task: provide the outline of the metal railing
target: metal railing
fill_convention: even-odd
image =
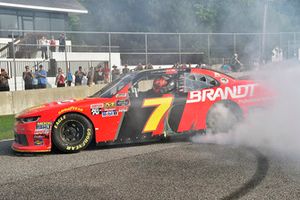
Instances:
[[[277,47],[283,51],[283,59],[290,59],[298,56],[298,49],[300,46],[300,32],[260,33],[160,33],[138,32],[95,32],[73,31],[64,32],[66,39],[72,43],[64,51],[65,58],[64,62],[59,61],[59,66],[65,67],[65,72],[69,69],[73,70],[74,65],[78,65],[72,61],[71,63],[68,57],[69,52],[103,52],[109,55],[107,61],[110,68],[112,64],[112,53],[120,53],[121,65],[137,65],[141,63],[144,65],[150,63],[154,65],[168,65],[176,63],[196,64],[201,63],[205,63],[209,65],[227,63],[235,53],[239,54],[240,60],[249,68],[255,63],[269,62],[272,58],[272,50]],[[7,55],[13,55],[10,60],[2,57],[0,63],[2,67],[7,67],[12,77],[19,76],[24,67],[25,62],[30,62],[31,66],[35,65],[40,62],[44,62],[47,69],[49,65],[49,61],[41,59],[40,45],[35,42],[30,42],[29,38],[27,42],[16,44],[12,43],[12,47]],[[13,40],[18,37],[22,39],[29,35],[33,35],[45,36],[49,39],[55,34],[57,40],[61,32],[49,31],[36,31],[0,30],[8,34]],[[29,61],[21,60],[22,56],[20,48],[30,51],[31,55],[34,59]],[[96,65],[99,62],[92,61],[84,61],[86,64],[80,64],[88,67]],[[77,60],[78,64],[83,61]]]

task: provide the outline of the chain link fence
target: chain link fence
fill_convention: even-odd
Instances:
[[[2,35],[6,34],[7,38],[0,38],[0,64],[1,68],[6,68],[11,77],[21,76],[23,70],[25,65],[34,66],[38,65],[42,63],[48,71],[53,71],[49,74],[55,75],[57,67],[62,67],[66,73],[67,70],[75,71],[80,64],[86,71],[88,68],[106,64],[110,67],[115,64],[112,54],[118,54],[120,60],[119,65],[137,66],[140,62],[142,65],[149,64],[161,66],[168,65],[172,65],[176,63],[185,64],[195,64],[204,63],[208,65],[223,64],[228,63],[236,52],[239,56],[240,61],[244,64],[246,69],[250,69],[256,63],[263,63],[271,61],[274,54],[274,49],[280,49],[281,53],[282,59],[298,58],[298,50],[300,46],[300,33],[268,33],[264,34],[258,33],[149,33],[127,32],[63,32],[65,38],[65,45],[60,44],[60,37],[62,32],[0,30]],[[47,40],[46,56],[42,57],[43,45],[40,39],[44,36]],[[102,53],[107,56],[97,58],[97,54],[89,60],[87,55],[94,53]],[[55,55],[61,58],[56,60],[55,69],[52,68],[54,56]],[[50,42],[52,38],[55,40],[55,47],[51,49]],[[75,53],[81,53],[76,60],[71,55]]]

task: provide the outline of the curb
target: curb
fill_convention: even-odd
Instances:
[[[0,143],[3,142],[9,141],[13,141],[15,139],[2,139],[4,140],[0,140]]]

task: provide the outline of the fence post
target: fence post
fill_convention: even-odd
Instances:
[[[293,56],[294,58],[297,57],[296,46],[296,32],[294,32],[293,35]]]
[[[14,79],[15,87],[15,91],[17,91],[17,87],[16,74],[16,66],[15,53],[14,38],[14,32],[12,32],[11,36],[12,34],[12,50],[13,52],[12,51],[13,55],[14,71]]]
[[[211,51],[210,46],[210,34],[206,35],[208,36],[207,39],[207,53],[208,61],[208,65],[212,64],[211,63],[210,58],[211,60],[210,55],[210,49]]]
[[[237,53],[236,46],[236,33],[233,33],[233,41],[234,49],[233,47],[234,51],[233,54],[236,53]]]
[[[179,55],[179,63],[182,64],[181,50],[181,35],[182,34],[178,33],[178,49],[179,53],[178,51]]]
[[[65,49],[64,53],[65,51],[65,57],[66,71],[66,75],[68,71],[69,73],[69,69],[70,69],[68,65],[67,52],[67,36],[65,32],[64,31],[65,39],[65,46],[64,51]],[[55,74],[57,73],[56,71]]]
[[[149,35],[145,34],[145,60],[146,64],[145,62],[146,66],[148,63],[148,36]]]
[[[109,75],[109,81],[113,80],[112,79],[112,75],[111,70],[112,72],[111,59],[111,33],[108,34],[108,38],[109,42],[108,40],[109,45],[108,43],[109,47],[109,68],[110,72]]]

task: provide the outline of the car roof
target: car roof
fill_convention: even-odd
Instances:
[[[161,69],[149,69],[136,72],[137,74],[137,76],[142,76],[150,74],[153,75],[158,74],[156,75],[167,74],[176,74],[180,72],[186,72],[190,73],[191,72],[198,73],[202,73],[207,75],[211,75],[214,78],[216,73],[224,77],[227,77],[232,79],[235,80],[235,78],[227,74],[225,74],[222,72],[216,70],[204,68],[163,68]]]

